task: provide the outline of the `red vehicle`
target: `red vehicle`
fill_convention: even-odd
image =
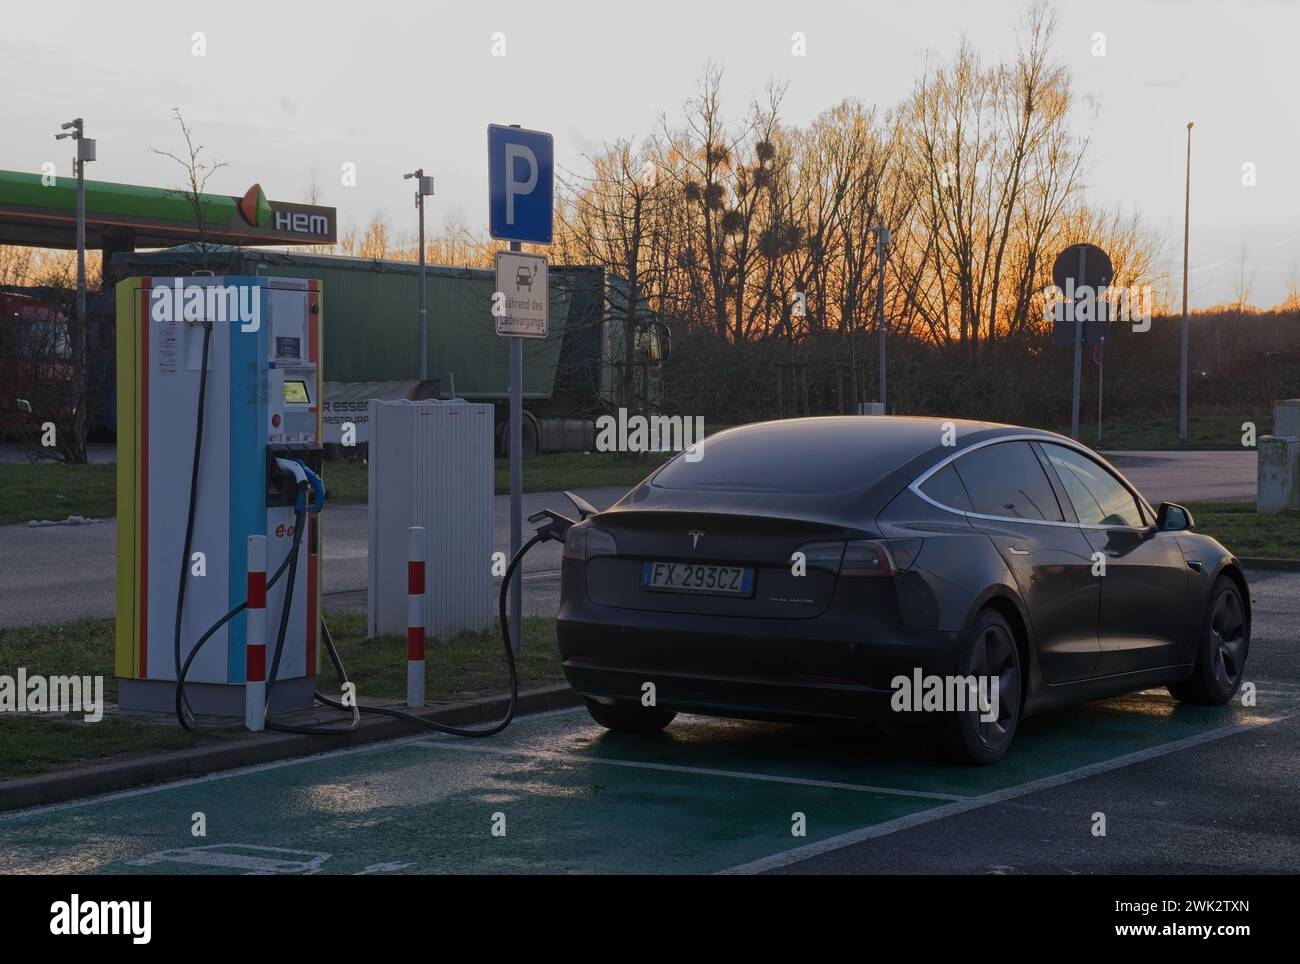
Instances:
[[[70,350],[67,333],[68,316],[58,305],[30,294],[0,290],[0,438],[19,439],[31,436],[39,426],[34,411],[34,397],[38,384],[47,384],[70,377]]]

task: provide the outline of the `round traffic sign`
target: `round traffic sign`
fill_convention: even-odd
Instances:
[[[1053,283],[1063,291],[1088,285],[1094,289],[1109,285],[1113,276],[1112,262],[1104,250],[1093,244],[1084,243],[1070,246],[1058,255],[1053,266]]]

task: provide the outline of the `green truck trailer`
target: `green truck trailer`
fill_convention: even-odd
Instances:
[[[205,267],[217,274],[319,279],[324,292],[323,361],[326,389],[325,440],[332,456],[363,457],[367,438],[366,407],[369,399],[456,397],[495,404],[499,451],[508,437],[508,342],[497,335],[490,309],[495,283],[492,269],[431,265],[426,267],[429,381],[419,381],[418,265],[411,262],[225,247],[200,252],[194,244],[153,252],[120,252],[112,256],[113,276],[185,276]],[[585,451],[594,448],[594,418],[625,403],[645,411],[657,410],[662,399],[660,367],[667,349],[667,329],[642,305],[636,313],[632,360],[628,364],[626,286],[618,277],[598,266],[552,266],[549,272],[549,336],[544,339],[524,339],[524,454],[542,451]],[[344,423],[355,427],[355,445],[343,449],[339,444]]]

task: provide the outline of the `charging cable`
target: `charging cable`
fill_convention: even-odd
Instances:
[[[513,575],[529,550],[543,541],[562,541],[574,521],[552,510],[544,510],[528,518],[536,527],[536,532],[512,557],[502,580],[498,603],[499,626],[510,679],[510,694],[505,713],[501,720],[482,728],[457,727],[437,722],[404,710],[355,702],[345,703],[314,691],[316,701],[326,706],[352,712],[351,724],[345,727],[285,724],[272,720],[269,715],[270,697],[276,681],[293,600],[299,551],[307,512],[320,512],[325,500],[325,490],[320,477],[299,460],[277,458],[276,467],[294,477],[296,485],[294,538],[288,554],[267,582],[268,591],[287,571],[288,580],[284,594],[275,647],[266,687],[266,727],[275,731],[307,735],[345,735],[358,728],[362,712],[398,719],[446,734],[465,737],[485,737],[500,733],[511,723],[516,712],[518,696],[518,675],[507,614],[507,596]],[[246,601],[231,610],[209,628],[198,641],[178,674],[175,709],[177,718],[183,728],[190,729],[193,716],[186,720],[185,681],[191,664],[207,641],[231,619],[247,608]],[[323,616],[320,625],[322,639],[344,687],[350,680]]]

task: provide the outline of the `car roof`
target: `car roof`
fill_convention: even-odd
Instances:
[[[1061,440],[1055,433],[978,420],[903,416],[830,416],[780,420],[735,427],[707,436],[696,459],[678,455],[615,505],[610,511],[699,510],[753,512],[766,508],[772,514],[833,522],[858,517],[878,510],[924,471],[968,447],[1004,437]]]
[[[792,452],[815,447],[827,447],[847,453],[870,451],[872,475],[880,477],[895,469],[914,477],[941,460],[972,445],[1005,437],[1034,437],[1078,446],[1072,440],[1045,430],[980,420],[923,416],[831,416],[788,419],[749,424],[721,431],[708,437],[708,444],[724,440]]]
[[[827,416],[787,419],[749,424],[724,430],[709,437],[716,440],[724,435],[742,437],[755,441],[777,443],[808,437],[809,433],[848,445],[868,443],[884,457],[884,453],[899,456],[898,464],[940,445],[946,431],[952,426],[958,439],[964,439],[977,432],[982,440],[1000,434],[1039,434],[1053,436],[1050,432],[986,421],[923,416]]]

